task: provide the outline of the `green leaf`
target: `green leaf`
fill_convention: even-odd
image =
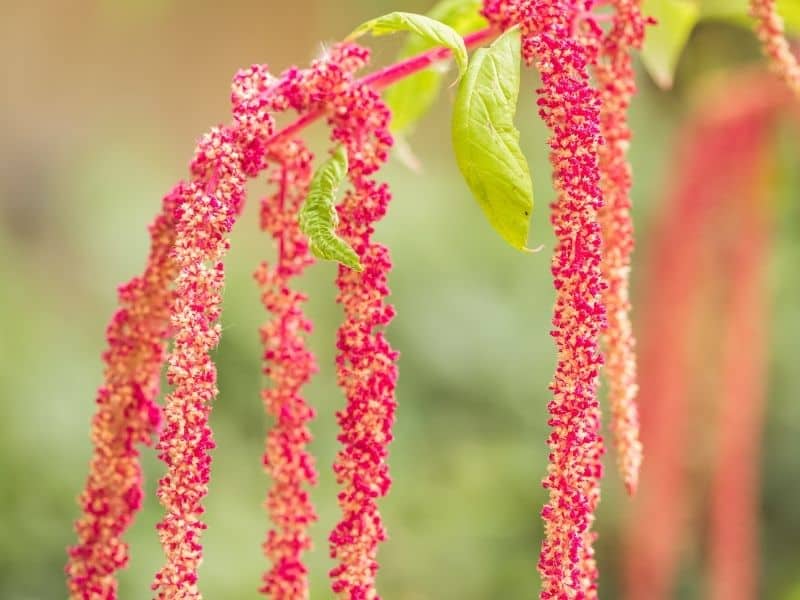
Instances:
[[[453,142],[457,163],[470,189],[494,229],[516,249],[525,250],[533,201],[532,181],[526,160],[519,147],[519,132],[513,124],[520,84],[520,33],[518,27],[507,31],[490,46],[476,51],[460,84],[455,103],[452,127]]]
[[[442,82],[442,73],[434,69],[427,69],[402,80],[387,90],[385,99],[392,113],[391,127],[394,134],[409,133],[422,116],[426,114],[438,96]],[[486,20],[480,13],[483,0],[442,0],[426,15],[451,27],[462,36],[488,26]],[[409,38],[397,58],[402,59],[419,54],[435,46],[430,40],[416,36]]]
[[[679,58],[700,15],[698,5],[689,0],[644,0],[643,13],[658,20],[656,25],[648,28],[647,34],[642,54],[642,61],[655,82],[661,87],[666,89],[671,87]]]
[[[311,252],[319,258],[336,261],[352,269],[359,271],[363,268],[355,251],[335,233],[338,222],[338,216],[334,204],[335,195],[348,171],[348,161],[346,152],[340,145],[331,157],[320,166],[313,177],[306,200],[299,214],[299,223],[301,231],[309,238]]]
[[[354,39],[368,32],[376,36],[386,35],[399,31],[409,31],[415,33],[438,46],[444,46],[451,49],[459,69],[460,77],[465,72],[468,61],[467,49],[461,36],[449,26],[429,17],[417,14],[404,12],[393,12],[363,23],[349,35],[347,39]]]

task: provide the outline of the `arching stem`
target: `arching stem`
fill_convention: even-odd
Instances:
[[[359,82],[378,90],[382,90],[432,65],[450,58],[452,53],[448,48],[438,47],[390,65],[363,77]],[[317,110],[303,115],[295,121],[276,133],[267,143],[267,147],[285,139],[289,139],[324,115],[324,110]],[[464,36],[464,42],[468,49],[476,47],[492,41],[500,32],[492,26]]]

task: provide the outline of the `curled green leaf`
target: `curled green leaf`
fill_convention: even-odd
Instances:
[[[396,134],[409,133],[415,124],[430,108],[435,101],[440,91],[442,82],[442,73],[434,68],[417,73],[400,81],[386,91],[386,102],[392,113],[391,130]],[[442,0],[431,9],[427,16],[448,25],[461,35],[466,35],[487,26],[487,22],[480,12],[483,0]],[[436,45],[428,39],[413,35],[408,40],[397,57],[401,59],[420,54]]]
[[[334,205],[335,194],[348,172],[348,161],[346,151],[340,145],[331,157],[318,168],[311,182],[308,195],[298,217],[300,229],[309,239],[311,252],[319,258],[336,261],[352,269],[359,271],[363,268],[355,251],[341,238],[336,233],[339,218]]]
[[[453,114],[452,135],[457,163],[469,187],[493,228],[513,247],[520,250],[526,250],[533,199],[532,182],[527,162],[519,146],[519,133],[513,122],[519,92],[520,78],[520,31],[516,28],[507,31],[488,48],[479,49],[474,55],[458,90]]]
[[[403,12],[393,12],[368,21],[359,26],[347,38],[354,39],[368,32],[376,36],[380,36],[402,31],[408,31],[418,35],[436,46],[444,46],[452,50],[461,77],[465,71],[468,63],[468,53],[462,37],[451,27],[435,19],[419,14]]]

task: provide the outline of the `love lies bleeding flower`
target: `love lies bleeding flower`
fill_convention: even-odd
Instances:
[[[388,130],[390,114],[377,92],[352,80],[342,91],[331,98],[329,118],[333,139],[343,144],[349,157],[349,178],[352,186],[337,209],[340,219],[339,233],[355,250],[363,267],[361,273],[339,266],[337,301],[344,307],[345,319],[337,334],[338,381],[347,398],[346,408],[336,414],[340,429],[339,440],[343,445],[334,466],[337,480],[343,488],[338,497],[343,517],[330,535],[331,556],[340,563],[331,572],[334,592],[342,598],[370,600],[380,598],[374,586],[378,565],[376,560],[378,544],[387,538],[376,500],[387,494],[391,481],[386,463],[396,405],[397,355],[381,332],[394,317],[394,308],[383,301],[389,294],[387,279],[391,264],[388,248],[372,240],[374,224],[385,215],[391,196],[387,186],[374,181],[371,177],[387,159],[392,140]],[[345,47],[336,50],[345,56],[353,54],[353,50]],[[352,60],[350,68],[360,66]]]
[[[347,406],[336,415],[342,432],[338,437],[343,446],[334,465],[337,481],[344,487],[338,499],[344,516],[330,536],[330,555],[340,563],[331,571],[333,591],[342,598],[378,598],[375,584],[378,544],[386,538],[376,500],[387,493],[390,483],[386,461],[395,407],[396,356],[381,331],[394,315],[393,308],[382,301],[389,292],[386,280],[391,264],[387,249],[371,240],[375,222],[385,214],[390,197],[388,187],[369,179],[387,159],[392,140],[388,130],[389,113],[377,92],[355,80],[354,74],[368,62],[369,54],[365,48],[350,43],[333,46],[307,69],[289,68],[267,86],[260,98],[276,111],[292,108],[302,114],[325,114],[332,129],[332,139],[345,147],[349,161],[349,177],[352,187],[336,210],[340,221],[339,234],[349,242],[360,258],[364,271],[356,272],[341,266],[337,280],[340,291],[338,300],[345,308],[345,320],[338,334],[338,380],[347,397]],[[313,515],[301,501],[300,509],[283,504],[287,515]],[[289,587],[300,566],[291,574],[270,572]],[[311,473],[302,462],[294,464],[308,477]],[[278,586],[277,580],[268,576],[268,585]],[[276,227],[284,230],[289,225],[284,221]],[[279,218],[270,211],[270,223]]]
[[[364,271],[358,272],[340,266],[337,281],[339,292],[337,299],[344,307],[345,319],[337,335],[338,382],[345,392],[348,405],[337,414],[340,431],[339,440],[343,445],[334,465],[337,481],[343,488],[339,495],[342,518],[330,535],[330,555],[339,563],[331,572],[333,590],[341,598],[368,600],[379,597],[375,588],[378,544],[387,537],[377,505],[377,499],[387,493],[391,482],[386,461],[395,409],[396,355],[381,332],[394,315],[394,309],[383,301],[389,292],[386,280],[391,264],[387,248],[372,241],[374,223],[385,214],[390,197],[387,185],[377,183],[370,178],[387,159],[392,140],[388,131],[389,113],[378,93],[354,79],[354,73],[366,64],[369,52],[354,44],[336,45],[306,73],[297,74],[290,98],[294,106],[311,106],[324,110],[332,129],[332,138],[345,147],[349,161],[349,178],[352,186],[337,209],[340,222],[338,233],[351,245],[360,258]]]
[[[710,558],[709,597],[713,600],[758,598],[759,530],[759,468],[767,391],[768,349],[768,310],[766,275],[770,261],[770,237],[768,181],[769,161],[762,158],[751,170],[752,180],[737,200],[739,205],[724,209],[737,220],[738,232],[727,254],[726,274],[729,282],[724,312],[719,381],[720,399],[718,411],[718,448],[710,492],[709,554]]]
[[[306,196],[311,178],[312,155],[300,140],[290,140],[271,150],[271,158],[279,164],[270,178],[277,187],[277,193],[263,199],[261,205],[261,228],[271,234],[277,246],[277,256],[274,266],[263,263],[255,273],[265,308],[275,317],[261,328],[261,339],[264,346],[264,372],[270,379],[272,385],[261,393],[266,410],[274,419],[274,425],[268,435],[263,460],[266,471],[273,478],[265,506],[275,527],[269,532],[263,548],[273,567],[265,574],[261,592],[274,600],[300,600],[309,598],[308,571],[302,559],[303,553],[311,548],[310,526],[317,518],[306,486],[316,484],[317,476],[313,458],[307,448],[311,435],[308,425],[316,413],[301,396],[301,389],[317,369],[314,357],[303,339],[313,328],[301,310],[307,296],[291,288],[292,281],[314,262],[305,236],[301,233],[296,216]]]
[[[138,445],[149,445],[161,419],[160,410],[156,402],[159,390],[161,368],[165,359],[165,344],[169,331],[169,311],[173,299],[170,284],[176,273],[176,265],[171,256],[175,235],[174,209],[182,194],[180,185],[164,198],[161,213],[150,226],[151,249],[144,273],[118,288],[119,306],[106,331],[108,346],[102,357],[105,363],[104,383],[97,395],[97,411],[92,421],[92,440],[94,448],[85,489],[79,498],[84,513],[75,524],[79,543],[69,549],[69,561],[66,568],[70,598],[74,600],[113,599],[117,597],[116,571],[128,565],[128,545],[121,538],[143,503],[142,476]]]
[[[331,555],[340,563],[331,572],[334,591],[342,598],[374,599],[379,597],[374,587],[378,564],[376,559],[378,544],[387,538],[376,501],[387,493],[391,483],[387,462],[387,447],[393,438],[391,430],[396,406],[394,397],[397,375],[396,362],[397,356],[380,330],[392,320],[394,309],[382,301],[389,292],[386,280],[391,263],[387,248],[370,240],[373,219],[384,212],[390,197],[387,187],[366,179],[357,180],[338,208],[342,220],[341,235],[354,246],[364,268],[360,273],[340,267],[337,282],[340,291],[337,300],[344,306],[345,320],[337,335],[338,380],[347,397],[347,407],[336,414],[340,429],[339,441],[344,445],[334,465],[337,481],[344,487],[338,497],[343,517],[330,535]],[[359,214],[368,215],[367,219],[359,218]]]
[[[631,309],[629,283],[633,245],[633,228],[630,192],[632,183],[631,168],[626,156],[632,134],[627,121],[627,113],[636,89],[631,50],[641,48],[648,19],[642,15],[639,0],[611,0],[614,11],[610,31],[599,39],[599,53],[593,69],[601,99],[600,131],[604,141],[598,150],[604,206],[599,211],[603,242],[602,273],[608,286],[603,295],[609,324],[603,333],[606,381],[609,387],[608,396],[611,409],[611,426],[619,472],[630,494],[636,491],[642,458],[642,445],[639,439],[639,418],[635,399],[637,394],[635,342],[629,313]]]
[[[317,518],[307,487],[316,483],[317,475],[313,458],[307,448],[311,435],[308,424],[314,417],[314,411],[303,398],[301,390],[317,369],[314,356],[305,345],[304,336],[311,332],[312,324],[303,314],[301,306],[307,297],[292,289],[292,281],[314,262],[305,237],[300,231],[296,216],[308,192],[313,156],[298,139],[273,140],[275,113],[286,111],[293,101],[286,94],[300,71],[292,68],[280,78],[271,75],[266,65],[255,65],[239,71],[234,79],[232,99],[247,173],[255,176],[268,162],[275,165],[269,178],[278,190],[261,201],[261,228],[272,236],[277,250],[275,264],[262,263],[254,275],[261,291],[262,302],[273,317],[260,331],[264,352],[264,371],[272,384],[261,392],[265,410],[274,420],[266,440],[263,463],[272,480],[265,504],[272,526],[262,547],[271,567],[264,575],[260,592],[276,600],[299,600],[309,597],[308,570],[301,557],[312,545],[308,529]]]
[[[650,232],[649,262],[644,269],[643,333],[640,352],[641,390],[647,401],[641,404],[642,434],[648,458],[626,532],[624,564],[624,598],[670,597],[686,543],[698,544],[692,524],[691,472],[698,466],[698,449],[684,444],[699,432],[707,439],[721,443],[718,455],[721,469],[711,480],[710,569],[711,598],[752,597],[753,562],[742,558],[752,556],[757,529],[751,514],[755,490],[751,486],[758,459],[757,452],[742,452],[742,448],[757,447],[758,426],[759,392],[753,385],[760,376],[762,332],[750,330],[762,289],[757,282],[765,253],[764,190],[765,153],[777,119],[789,96],[782,85],[761,73],[746,73],[720,79],[714,89],[707,89],[703,102],[683,127],[670,171],[674,180],[661,204],[663,211],[656,230]],[[695,363],[703,332],[699,325],[711,321],[700,309],[713,305],[713,314],[724,317],[726,333],[713,332],[714,348],[699,366]],[[721,362],[722,370],[713,389],[724,393],[721,428],[717,434],[708,402],[710,395],[696,381],[718,371]],[[719,252],[721,240],[735,248],[723,272],[709,268],[709,256]],[[742,338],[753,344],[753,354],[741,357]],[[722,288],[729,280],[736,285]]]
[[[191,167],[192,181],[184,186],[182,197],[175,207],[176,234],[173,257],[179,269],[171,315],[174,343],[168,362],[167,379],[174,389],[165,401],[164,412],[165,422],[158,446],[159,456],[167,465],[167,472],[159,482],[158,496],[167,513],[157,527],[167,563],[157,572],[152,588],[160,600],[201,598],[197,585],[197,570],[202,559],[201,533],[204,529],[202,500],[207,492],[211,460],[209,452],[215,446],[208,422],[211,402],[217,394],[215,366],[208,353],[218,344],[220,333],[219,317],[224,274],[222,259],[229,247],[227,236],[243,203],[245,175],[241,168],[242,159],[236,130],[227,127],[213,129],[200,140]]]
[[[606,320],[602,295],[606,286],[601,273],[602,248],[598,212],[602,205],[598,153],[600,142],[600,98],[589,82],[589,66],[596,56],[576,35],[574,24],[592,3],[561,0],[485,0],[484,13],[491,22],[505,28],[519,23],[522,30],[524,59],[538,68],[542,83],[538,91],[539,114],[551,130],[550,155],[557,198],[552,205],[551,220],[558,240],[551,266],[556,292],[552,334],[558,350],[556,373],[550,388],[554,395],[549,404],[551,434],[548,439],[550,464],[543,485],[549,490],[550,500],[541,512],[546,528],[538,567],[543,578],[542,598],[597,597],[597,570],[594,557],[592,524],[600,497],[603,445],[600,433],[600,411],[597,398],[598,376],[602,361],[598,341]]]
[[[797,97],[800,98],[800,64],[797,57],[793,52],[785,36],[784,24],[778,10],[776,0],[750,0],[750,12],[757,21],[757,32],[765,53],[770,60],[772,68],[787,84]]]

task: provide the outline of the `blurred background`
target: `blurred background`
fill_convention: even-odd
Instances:
[[[292,2],[153,0],[34,0],[0,5],[0,64],[4,83],[0,103],[0,595],[5,600],[46,600],[65,597],[63,567],[90,454],[89,423],[101,378],[104,329],[115,305],[115,286],[141,271],[147,247],[146,227],[172,183],[183,177],[197,137],[207,128],[228,118],[229,81],[238,67],[264,61],[277,72],[294,63],[303,65],[363,20],[396,9],[425,12],[428,0],[311,0]],[[553,297],[549,274],[550,234],[547,205],[552,199],[544,131],[533,108],[534,75],[526,73],[517,121],[534,176],[536,199],[530,244],[545,244],[545,252],[531,255],[511,251],[487,225],[457,173],[449,143],[447,92],[410,141],[423,164],[424,175],[415,175],[394,159],[384,171],[396,198],[377,235],[393,251],[392,299],[399,312],[388,335],[401,354],[396,438],[391,450],[392,492],[381,504],[391,538],[380,551],[380,589],[387,600],[472,600],[535,597],[540,583],[535,569],[542,529],[538,513],[546,495],[539,485],[546,468],[546,405],[555,356],[548,330]],[[264,564],[259,547],[268,526],[261,506],[268,484],[260,463],[266,423],[258,393],[261,385],[258,327],[265,317],[251,273],[259,260],[273,256],[270,241],[258,231],[256,201],[266,187],[256,181],[246,213],[234,231],[225,296],[223,340],[215,354],[220,369],[220,394],[211,417],[216,437],[201,587],[207,598],[255,598]],[[773,149],[781,167],[767,185],[775,206],[775,236],[766,266],[768,363],[758,518],[758,598],[800,600],[800,419],[798,355],[800,334],[800,215],[797,137],[776,135]],[[745,29],[710,22],[696,29],[680,64],[674,89],[661,92],[643,72],[632,112],[637,242],[634,281],[637,331],[643,337],[651,232],[657,229],[673,179],[678,132],[707,81],[722,70],[761,61],[756,40]],[[333,341],[341,310],[334,302],[334,266],[320,263],[302,282],[316,329],[311,342],[322,369],[307,392],[319,415],[313,427],[321,483],[312,493],[321,518],[314,528],[317,548],[310,556],[313,599],[330,599],[326,535],[338,517],[331,463],[336,451],[334,413],[344,402],[333,377]],[[686,451],[694,519],[677,547],[678,564],[669,598],[707,598],[706,506],[710,478],[705,468],[707,433],[701,423],[691,435],[673,442]],[[602,598],[620,598],[632,510],[609,456],[597,525]],[[162,514],[153,493],[161,470],[152,450],[145,450],[147,504],[127,537],[133,547],[130,567],[121,574],[121,598],[144,599],[163,557],[153,527]],[[396,40],[375,40],[375,64],[389,63],[398,47]],[[714,339],[695,355],[695,365],[714,364]],[[325,130],[320,125],[308,132],[317,149],[324,149]]]

